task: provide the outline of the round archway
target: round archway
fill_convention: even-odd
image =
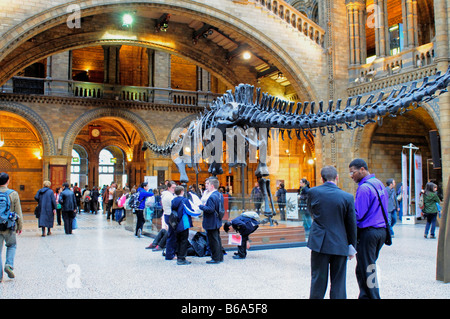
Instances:
[[[38,129],[33,125],[36,121],[31,122],[19,113],[0,111],[0,171],[8,173],[10,177],[10,181],[9,188],[16,190],[19,194],[23,211],[28,212],[35,208],[34,196],[37,190],[42,187],[43,177],[43,153],[45,145]]]

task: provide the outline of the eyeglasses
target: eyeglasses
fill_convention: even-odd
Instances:
[[[351,176],[352,176],[359,171],[356,171],[358,170],[354,171],[350,171],[349,174]]]

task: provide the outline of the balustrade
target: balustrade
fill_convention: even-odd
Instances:
[[[349,80],[353,87],[387,77],[407,72],[415,71],[423,67],[434,66],[434,48],[433,43],[428,43],[421,46],[406,50],[393,56],[379,58],[369,63],[358,66],[349,66]],[[419,74],[423,72],[415,72]]]
[[[210,92],[190,91],[166,88],[126,86],[67,80],[21,77],[14,77],[1,87],[1,93],[22,93],[27,94],[54,95],[52,91],[52,85],[56,85],[67,84],[67,91],[63,94],[58,91],[58,96],[100,99],[113,99],[123,101],[145,102],[149,103],[179,105],[186,106],[206,106],[217,97],[222,95]],[[41,90],[33,90],[37,86],[41,87]],[[29,85],[30,89],[26,89]]]
[[[296,9],[284,1],[282,0],[254,0],[253,2],[254,4],[263,8],[268,12],[276,16],[291,26],[295,29],[302,33],[316,43],[322,46],[324,45],[325,34],[325,30],[323,29]]]

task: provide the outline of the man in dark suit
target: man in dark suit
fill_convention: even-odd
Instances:
[[[206,262],[209,264],[214,264],[223,262],[223,250],[220,235],[220,228],[222,225],[222,219],[224,211],[224,199],[221,193],[216,190],[219,188],[219,183],[218,179],[214,177],[210,177],[208,180],[209,182],[207,190],[211,193],[205,205],[200,205],[199,207],[204,213],[202,226],[206,231],[211,253],[212,260]]]
[[[330,295],[331,299],[346,299],[346,274],[347,258],[353,258],[356,252],[354,248],[356,244],[357,233],[356,226],[356,220],[353,196],[339,189],[337,185],[338,175],[336,169],[331,166],[326,166],[321,171],[323,184],[319,186],[312,188],[308,191],[307,206],[313,217],[313,222],[311,227],[307,246],[312,250],[311,255],[311,276],[310,299],[322,299],[326,292],[328,281],[328,270],[330,273],[331,284]]]

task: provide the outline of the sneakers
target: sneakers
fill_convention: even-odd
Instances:
[[[13,273],[13,268],[9,265],[5,265],[5,268],[4,269],[7,274],[9,278],[15,278],[14,271]]]

